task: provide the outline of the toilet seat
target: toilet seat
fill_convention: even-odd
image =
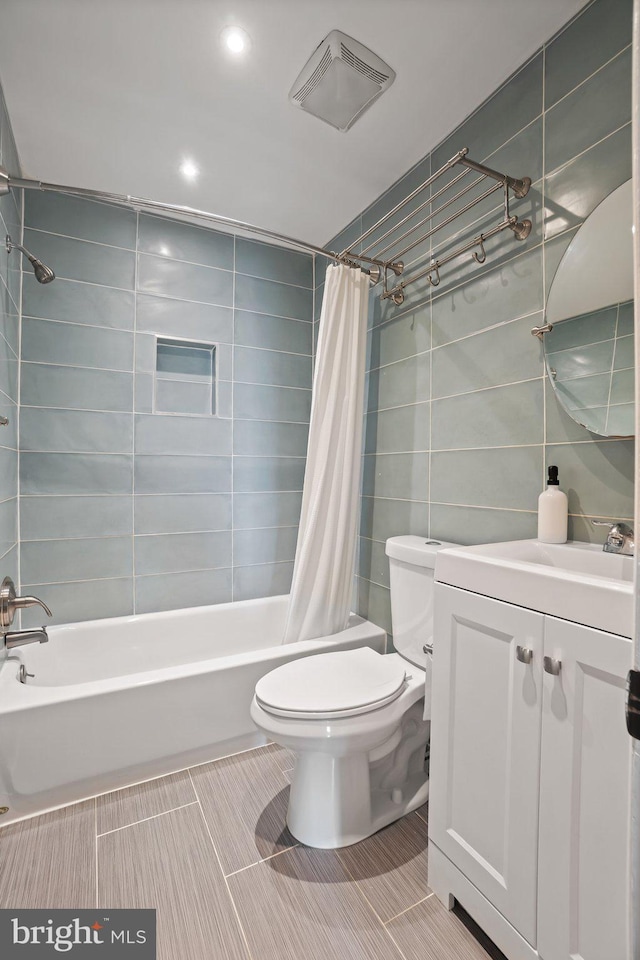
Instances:
[[[337,719],[366,713],[386,705],[399,697],[405,685],[405,670],[399,658],[384,656],[367,647],[321,654],[292,661],[272,671],[258,681],[255,692],[256,700],[261,708],[272,715],[294,719]]]

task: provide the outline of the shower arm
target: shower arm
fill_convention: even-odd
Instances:
[[[33,256],[23,245],[13,240],[8,233],[5,238],[5,247],[8,253],[10,253],[12,249],[17,249],[22,253],[29,258]]]
[[[43,192],[60,193],[83,198],[104,201],[138,210],[147,210],[181,216],[216,224],[227,228],[261,236],[327,259],[337,263],[341,263],[360,268],[369,275],[372,285],[380,280],[382,268],[386,265],[384,261],[351,253],[347,256],[330,251],[318,246],[256,225],[218,214],[184,205],[166,203],[150,199],[119,194],[93,189],[57,184],[31,179],[11,176],[5,168],[0,165],[0,196],[6,195],[13,189],[35,190]],[[369,268],[360,267],[362,263],[367,264]]]

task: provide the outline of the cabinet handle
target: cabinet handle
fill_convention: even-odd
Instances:
[[[517,645],[516,650],[516,656],[519,661],[526,664],[530,664],[533,659],[533,653],[532,649],[525,647],[521,645]]]
[[[555,676],[559,675],[561,671],[562,661],[559,659],[555,659],[548,656],[543,657],[543,666],[545,671],[550,674]]]

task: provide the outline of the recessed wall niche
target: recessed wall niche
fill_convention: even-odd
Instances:
[[[154,396],[154,412],[165,414],[189,414],[199,416],[211,416],[216,414],[216,345],[193,341],[163,338],[157,337],[156,342],[156,354]]]

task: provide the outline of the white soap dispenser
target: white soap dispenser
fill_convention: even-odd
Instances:
[[[568,518],[568,500],[566,494],[559,489],[558,466],[553,465],[548,468],[547,489],[539,496],[538,505],[538,540],[545,543],[563,543],[567,542]]]

